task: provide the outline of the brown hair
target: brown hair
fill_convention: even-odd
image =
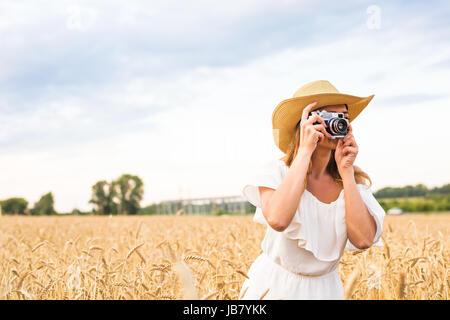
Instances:
[[[297,124],[295,134],[292,139],[285,154],[280,160],[284,161],[287,167],[290,167],[299,150],[300,134],[300,120]],[[326,168],[326,172],[332,176],[332,178],[342,186],[342,179],[339,173],[335,159],[335,150],[332,150],[331,152],[329,161]],[[358,167],[354,166],[354,175],[356,183],[361,183],[366,184],[367,180],[370,188],[372,186],[372,182],[368,174],[363,171]],[[310,160],[307,172],[307,175],[311,173],[312,169],[312,160]],[[304,186],[306,190],[307,180],[305,177]]]

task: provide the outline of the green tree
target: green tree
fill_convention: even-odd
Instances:
[[[413,186],[412,194],[408,194],[407,196],[414,196],[412,197],[421,196],[425,196],[429,191],[427,187],[425,185],[421,184],[417,184],[414,188]]]
[[[140,208],[137,214],[152,215],[157,213],[157,208],[158,204],[153,203],[143,208]]]
[[[54,200],[53,196],[51,192],[49,192],[41,197],[39,201],[35,203],[34,208],[30,210],[33,215],[50,215],[58,213],[54,210]]]
[[[119,214],[137,214],[140,208],[140,201],[142,200],[144,191],[143,187],[143,183],[141,179],[137,176],[128,174],[124,174],[117,179],[113,183],[113,188],[119,202]]]
[[[93,210],[95,214],[117,214],[118,210],[117,209],[117,205],[114,201],[115,196],[116,198],[115,189],[112,183],[108,183],[107,181],[103,180],[98,182],[92,186],[92,197],[88,202],[92,204],[97,207]]]
[[[449,195],[450,193],[450,184],[446,184],[441,187],[437,187],[433,188],[430,192],[432,193],[439,194],[444,194]]]
[[[26,208],[27,210],[28,202],[24,198],[20,198],[14,197],[15,198],[11,198],[1,201],[0,200],[0,204],[2,211],[6,214],[25,214]]]

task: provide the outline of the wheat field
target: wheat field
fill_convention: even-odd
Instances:
[[[198,216],[124,216],[102,217],[96,216],[40,217],[4,216],[0,219],[0,299],[238,299],[240,290],[249,267],[261,251],[260,245],[266,227],[253,222],[251,216],[222,216],[218,217]],[[414,215],[386,216],[384,223],[384,247],[374,247],[361,251],[345,251],[338,270],[345,287],[345,299],[449,299],[449,240],[450,214],[437,215]]]

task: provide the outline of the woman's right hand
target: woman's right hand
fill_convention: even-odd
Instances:
[[[305,152],[309,154],[313,153],[318,143],[327,137],[332,137],[326,130],[326,125],[324,121],[320,116],[315,114],[307,118],[312,108],[316,106],[318,102],[313,102],[303,109],[302,117],[300,124],[300,135],[299,152],[297,153]],[[314,125],[312,124],[319,121],[319,124]]]

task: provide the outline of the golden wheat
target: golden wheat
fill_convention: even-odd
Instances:
[[[250,216],[220,217],[179,215],[173,216],[49,217],[1,216],[0,221],[0,299],[237,299],[250,266],[261,252],[260,246],[265,230],[264,226],[254,223]],[[373,247],[366,250],[346,251],[340,262],[338,270],[345,287],[345,299],[449,299],[449,238],[450,214],[435,215],[414,215],[386,216],[383,237],[384,247]],[[268,289],[260,298],[267,296]]]

